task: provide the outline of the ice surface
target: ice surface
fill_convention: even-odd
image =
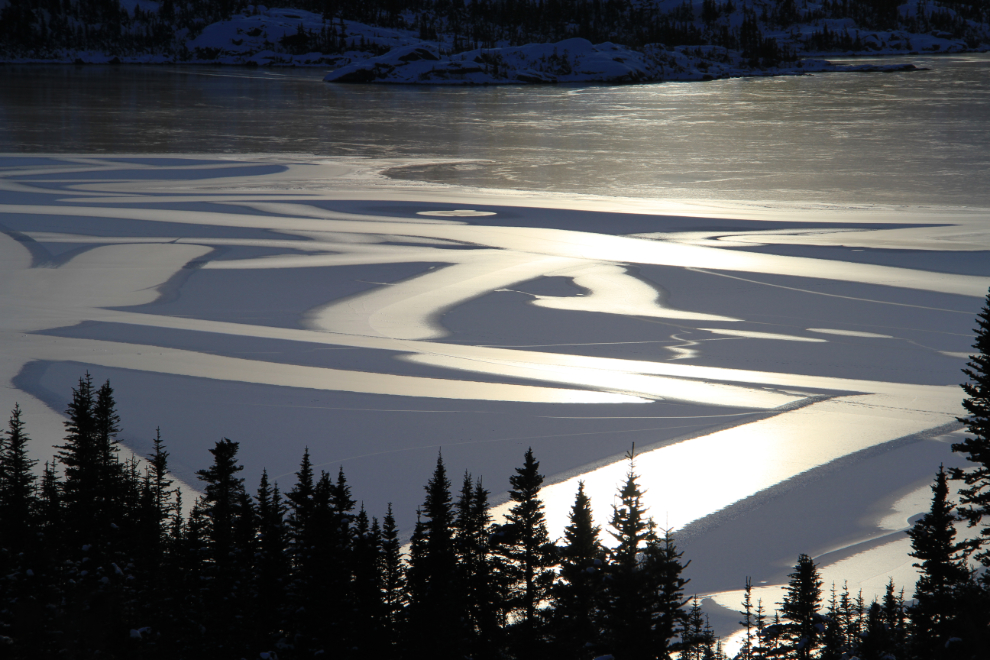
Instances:
[[[795,557],[762,554],[761,507],[772,513],[781,552],[813,552],[829,570],[867,588],[906,578],[902,528],[925,505],[924,487],[944,453],[911,451],[952,428],[960,409],[959,370],[990,272],[978,251],[990,246],[984,212],[975,209],[873,208],[670,202],[483,191],[382,182],[373,163],[299,158],[137,159],[62,156],[42,160],[9,155],[0,188],[0,407],[23,406],[36,458],[50,459],[69,388],[85,368],[119,383],[126,446],[145,454],[156,423],[162,425],[179,476],[189,482],[220,434],[240,441],[249,484],[265,465],[287,488],[305,445],[321,470],[342,467],[375,516],[391,500],[406,531],[440,447],[453,473],[470,470],[504,503],[507,478],[531,444],[549,479],[544,494],[553,535],[560,535],[579,478],[586,481],[599,525],[608,519],[615,487],[626,474],[622,454],[635,442],[647,501],[659,524],[682,532],[708,573],[693,583],[730,608],[745,574],[760,575],[771,595]],[[855,490],[846,476],[882,454],[901,466],[858,495],[873,522],[863,527],[863,512],[821,493]],[[886,243],[923,254],[949,250],[963,272],[937,272],[886,263]],[[606,231],[619,213],[647,215],[660,231],[628,236]],[[708,232],[719,218],[783,221],[780,230]],[[731,542],[696,545],[734,527],[732,515],[752,521]],[[818,531],[801,528],[811,502],[828,523]],[[839,246],[868,248],[853,262],[848,251],[822,252]],[[583,210],[580,227],[566,225],[568,210]],[[684,216],[699,217],[698,228],[683,232]],[[813,476],[817,496],[798,496]]]

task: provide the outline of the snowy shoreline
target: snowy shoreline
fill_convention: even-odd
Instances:
[[[323,81],[333,83],[364,83],[476,85],[512,84],[598,83],[629,84],[674,81],[703,81],[736,77],[790,75],[827,72],[911,71],[917,68],[911,63],[880,65],[837,65],[824,60],[801,60],[790,66],[763,68],[747,67],[739,52],[715,47],[682,47],[671,50],[650,46],[640,51],[607,42],[595,45],[586,40],[575,38],[553,44],[531,44],[525,46],[475,50],[447,56],[437,47],[423,44],[397,48],[384,55],[345,66],[328,74]]]
[[[555,60],[542,57],[546,51],[552,57],[560,44],[534,44],[515,48],[487,49],[445,56],[420,45],[397,49],[379,57],[353,62],[332,70],[322,79],[327,83],[473,86],[547,84],[645,84],[667,82],[704,82],[729,78],[795,76],[823,73],[854,73],[905,72],[925,70],[911,62],[879,64],[836,63],[823,59],[802,59],[790,66],[767,68],[750,68],[741,64],[738,53],[725,55],[729,62],[717,62],[691,54],[687,47],[671,51],[654,51],[647,54],[610,43],[595,45],[587,41],[577,56],[587,67],[561,71]],[[284,69],[327,67],[323,57],[285,61],[278,59],[262,64],[255,60],[241,61],[192,61],[182,62],[150,58],[121,58],[89,53],[86,59],[0,61],[0,66],[170,66],[196,69],[216,66],[254,68],[261,66]],[[876,54],[844,53],[832,56],[845,58],[911,56],[907,53]],[[493,69],[484,60],[489,53],[504,54],[502,70]],[[417,65],[401,59],[416,51],[425,51],[433,56],[416,58],[422,61]]]
[[[174,52],[124,54],[103,50],[58,51],[45,58],[0,56],[0,65],[70,64],[75,65],[114,65],[155,64],[198,67],[212,65],[283,68],[330,68],[326,82],[466,85],[583,83],[628,84],[674,81],[700,81],[727,78],[785,76],[827,72],[909,71],[915,67],[907,62],[880,65],[835,63],[826,58],[866,58],[987,52],[988,43],[973,45],[944,33],[920,34],[903,30],[873,31],[836,21],[824,21],[826,34],[843,34],[857,49],[821,51],[808,48],[805,42],[818,25],[798,25],[792,31],[766,32],[797,59],[774,61],[719,46],[650,44],[636,49],[610,42],[597,43],[580,38],[515,46],[505,44],[465,51],[445,39],[424,40],[411,30],[384,28],[346,20],[328,21],[318,14],[297,9],[259,7],[206,26],[195,36],[184,29],[176,32]],[[301,51],[315,45],[314,36],[341,46],[337,52]]]

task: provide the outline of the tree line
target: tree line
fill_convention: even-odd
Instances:
[[[810,50],[865,50],[862,43],[844,32],[830,31],[824,19],[850,19],[863,30],[906,30],[918,33],[938,32],[967,42],[973,49],[986,39],[990,13],[990,0],[933,0],[913,15],[898,13],[899,0],[824,0],[814,3],[783,0],[756,2],[745,0],[704,0],[699,13],[690,0],[665,8],[653,0],[294,0],[290,6],[321,14],[327,22],[322,31],[305,31],[287,36],[289,43],[271,43],[269,48],[291,53],[315,50],[328,54],[361,49],[379,52],[380,45],[335,37],[333,25],[343,20],[414,31],[423,39],[440,41],[455,52],[581,37],[596,43],[611,41],[636,48],[649,44],[682,45],[713,45],[741,51],[754,65],[770,66],[797,57],[792,49],[763,33],[786,30],[800,24],[823,26],[807,37],[791,29],[791,39]],[[52,58],[64,51],[100,50],[111,55],[159,54],[185,61],[195,56],[177,35],[194,38],[205,26],[257,8],[246,0],[162,0],[157,11],[124,8],[118,0],[9,0],[0,13],[0,54],[16,57]]]
[[[46,464],[39,481],[27,452],[28,436],[19,406],[13,409],[0,451],[0,648],[18,657],[223,658],[258,657],[418,658],[427,650],[436,658],[573,658],[612,648],[623,657],[645,657],[649,649],[685,650],[716,645],[712,634],[688,638],[681,556],[668,532],[660,534],[641,503],[642,494],[632,467],[612,516],[610,532],[619,545],[607,551],[592,520],[590,500],[580,487],[562,545],[550,542],[539,493],[544,479],[531,449],[510,481],[513,504],[504,523],[495,524],[489,510],[489,491],[468,473],[455,493],[441,456],[425,490],[412,536],[404,552],[390,505],[381,522],[356,503],[343,472],[316,474],[305,451],[293,487],[283,494],[264,471],[254,494],[247,491],[237,458],[238,443],[223,438],[210,450],[214,463],[197,472],[203,494],[183,516],[180,492],[168,474],[168,452],[159,433],[144,469],[134,457],[120,460],[119,419],[109,381],[96,388],[88,372],[74,389],[55,463]]]
[[[608,545],[593,519],[590,499],[580,483],[562,539],[550,540],[539,493],[544,479],[531,449],[510,479],[511,507],[503,522],[493,520],[484,483],[466,473],[457,491],[440,456],[427,484],[411,538],[403,545],[390,504],[380,522],[357,503],[343,472],[316,474],[306,450],[290,490],[283,493],[264,471],[254,493],[247,492],[237,459],[238,443],[224,438],[211,449],[213,464],[197,472],[203,492],[186,514],[168,467],[169,454],[159,432],[146,462],[121,457],[119,416],[109,380],[97,388],[88,372],[71,392],[63,443],[38,475],[27,449],[29,438],[20,406],[15,406],[0,440],[0,656],[14,658],[291,658],[589,659],[610,655],[614,660],[715,659],[727,657],[696,600],[687,596],[684,560],[670,530],[659,529],[645,508],[632,454],[606,529]],[[972,468],[937,471],[930,510],[907,532],[920,575],[909,600],[890,583],[883,599],[869,604],[843,586],[824,601],[821,576],[811,556],[799,556],[779,608],[771,613],[753,594],[747,577],[740,622],[745,630],[739,660],[959,660],[985,658],[990,639],[990,527],[981,521],[990,513],[990,294],[978,320],[976,351],[964,371],[967,438],[952,449],[967,456]],[[956,523],[964,520],[980,532],[973,538],[957,540]],[[958,504],[949,498],[951,478],[962,482]]]

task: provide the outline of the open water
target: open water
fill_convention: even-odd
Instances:
[[[478,88],[327,85],[322,82],[323,70],[145,66],[4,66],[0,108],[0,152],[126,153],[302,153],[334,156],[425,159],[418,164],[392,168],[390,176],[476,186],[658,198],[940,205],[990,207],[990,54],[909,57],[923,70],[912,72],[818,75],[624,86],[511,86]]]

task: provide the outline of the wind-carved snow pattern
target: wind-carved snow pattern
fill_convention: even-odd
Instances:
[[[371,415],[421,412],[438,421],[378,449],[377,439],[294,426],[286,407],[287,433],[275,444],[241,429],[247,464],[281,471],[285,482],[307,443],[320,466],[344,466],[352,483],[375,481],[391,501],[418,499],[423,475],[399,473],[395,459],[470,448],[475,472],[520,453],[518,447],[559,436],[561,461],[548,456],[547,516],[555,535],[563,527],[577,478],[585,479],[599,523],[607,520],[612,495],[626,468],[612,440],[639,439],[637,465],[647,487],[646,502],[663,525],[683,529],[813,470],[902,438],[946,431],[961,412],[957,370],[970,339],[965,333],[990,277],[821,258],[821,248],[856,247],[931,250],[964,241],[967,251],[990,250],[990,233],[979,213],[923,210],[869,211],[867,226],[861,209],[692,208],[692,214],[728,221],[758,215],[760,224],[731,231],[657,231],[622,235],[606,233],[615,213],[633,213],[663,228],[663,208],[646,217],[639,203],[587,198],[526,198],[379,182],[363,175],[370,164],[293,159],[281,173],[260,178],[238,173],[253,160],[60,158],[22,166],[11,156],[0,180],[0,408],[20,402],[29,421],[35,457],[51,458],[46,441],[61,437],[61,419],[21,377],[32,363],[177,377],[217,393],[216,415],[226,422],[224,383],[284,390],[358,395]],[[186,307],[182,313],[161,313],[162,305],[222,276],[231,296],[245,296],[251,275],[289,275],[315,301],[274,323],[219,318],[209,307]],[[599,212],[601,233],[542,223],[541,206]],[[176,438],[169,449],[189,465],[203,453],[203,438]],[[909,365],[920,356],[946,366],[935,375]],[[225,344],[250,340],[266,350],[235,354]],[[451,415],[470,416],[470,431],[450,432]],[[807,252],[754,252],[756,246],[795,245]],[[584,326],[596,329],[594,341],[565,340]],[[826,319],[812,312],[820,304],[847,311]],[[326,350],[353,357],[327,367]],[[190,169],[213,176],[184,182],[179,176]],[[878,351],[877,378],[863,377]],[[283,358],[271,356],[302,346],[310,351]],[[486,430],[496,417],[509,436]],[[927,319],[907,328],[907,312]],[[399,275],[383,275],[392,265],[407,268]],[[328,283],[355,285],[343,294]],[[584,435],[603,440],[578,445]],[[469,401],[473,408],[442,408]]]

